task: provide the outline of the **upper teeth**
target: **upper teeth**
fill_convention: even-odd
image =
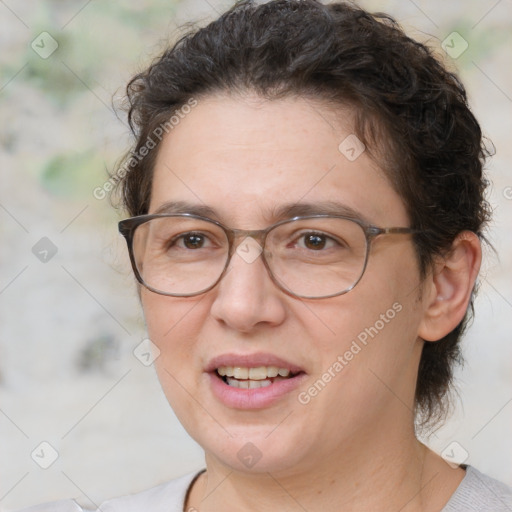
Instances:
[[[289,376],[290,370],[273,366],[264,366],[252,368],[242,367],[221,366],[217,370],[218,374],[221,376],[233,377],[239,379],[263,380],[268,378],[280,376],[285,377]]]

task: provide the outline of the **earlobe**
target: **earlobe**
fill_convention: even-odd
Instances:
[[[447,254],[439,258],[435,265],[430,276],[427,280],[427,291],[424,298],[424,315],[417,335],[425,341],[436,341],[442,338],[454,329],[463,318],[467,310],[481,262],[481,248],[480,241],[477,235],[470,231],[463,231],[455,239],[450,250]]]

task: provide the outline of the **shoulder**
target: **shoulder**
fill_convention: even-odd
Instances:
[[[109,500],[101,504],[98,510],[106,512],[182,512],[188,490],[193,482],[202,471],[188,474],[160,485],[138,493]]]
[[[466,475],[448,502],[441,512],[508,512],[512,511],[512,489],[503,483],[482,473],[470,465],[466,467]]]
[[[23,509],[17,512],[87,512],[81,507],[73,500],[62,500],[60,501],[47,503],[38,505]]]
[[[141,492],[109,500],[101,504],[95,512],[181,512],[182,512],[188,490],[193,482],[203,471],[191,473],[186,475]],[[20,512],[94,512],[81,507],[73,500],[63,500],[60,501],[43,504],[21,510]]]

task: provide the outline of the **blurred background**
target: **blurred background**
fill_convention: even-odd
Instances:
[[[1,0],[0,9],[0,509],[8,511],[40,502],[71,497],[90,509],[109,497],[139,491],[203,466],[202,450],[184,432],[162,394],[152,365],[142,357],[145,330],[124,246],[115,226],[122,214],[113,209],[101,191],[117,161],[131,142],[125,119],[111,108],[122,100],[124,84],[177,36],[176,27],[187,21],[208,22],[232,4],[215,0],[132,0],[103,2],[80,0]],[[488,167],[495,218],[489,236],[499,255],[486,251],[475,322],[464,342],[466,365],[456,373],[460,399],[450,420],[427,440],[432,447],[454,460],[464,461],[512,486],[512,143],[512,69],[509,62],[512,45],[512,1],[366,0],[357,3],[373,11],[384,11],[394,16],[413,37],[427,41],[460,75],[468,90],[471,105],[487,136],[493,141],[497,152]]]

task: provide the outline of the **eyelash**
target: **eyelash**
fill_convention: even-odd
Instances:
[[[286,247],[294,246],[301,250],[313,252],[324,252],[330,249],[342,248],[346,246],[345,242],[322,231],[310,230],[305,230],[308,228],[302,228],[303,232],[295,232],[288,235],[283,240]],[[168,251],[174,247],[179,249],[188,250],[209,249],[215,247],[215,237],[213,234],[201,231],[187,231],[173,236],[169,238],[161,237]],[[312,249],[305,246],[307,237],[315,237],[316,235],[324,240],[324,246],[317,249]],[[196,249],[185,246],[185,240],[189,237],[196,236],[202,238],[202,245]]]

